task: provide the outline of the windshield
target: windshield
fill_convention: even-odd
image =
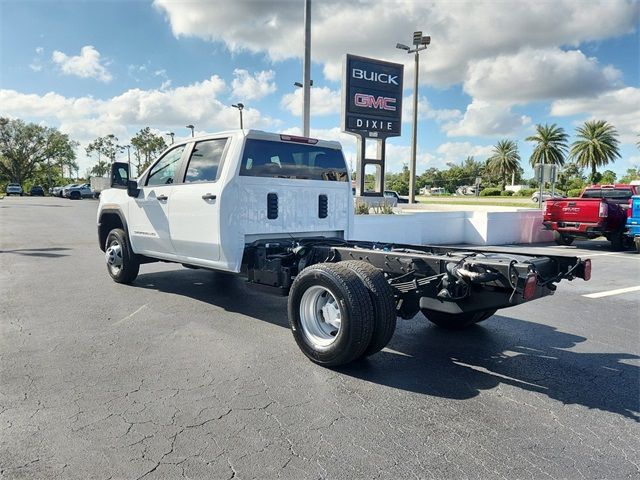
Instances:
[[[245,146],[240,173],[243,176],[282,178],[333,181],[347,182],[348,176],[345,162],[341,151],[304,143],[290,143],[262,140],[248,139]]]

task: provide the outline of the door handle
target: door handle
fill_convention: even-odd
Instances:
[[[208,193],[203,195],[202,194],[202,199],[205,200],[214,200],[218,197],[217,196],[213,194]]]
[[[159,201],[164,201],[168,199],[168,196],[164,195],[160,195],[155,198]]]

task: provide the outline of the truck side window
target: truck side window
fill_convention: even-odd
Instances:
[[[148,176],[146,184],[148,186],[153,186],[171,184],[175,182],[177,173],[180,166],[180,159],[185,148],[184,144],[166,153],[155,165],[151,170]]]
[[[213,182],[217,180],[224,151],[228,138],[196,142],[190,158],[186,175],[185,182]]]

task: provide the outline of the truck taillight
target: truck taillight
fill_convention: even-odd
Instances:
[[[551,201],[546,201],[548,202],[544,202],[544,210],[543,215],[546,217],[551,214],[551,209],[553,202]]]
[[[525,283],[523,294],[523,298],[526,300],[532,299],[536,292],[537,282],[537,273],[530,273],[527,277]]]
[[[632,217],[632,199],[630,198],[628,202],[627,215],[628,218]]]
[[[280,134],[280,138],[282,141],[286,141],[300,143],[312,144],[313,145],[317,144],[318,140],[317,139],[298,136]]]
[[[606,202],[602,201],[600,202],[599,211],[599,217],[602,218],[606,218],[608,215],[608,205]]]
[[[592,265],[590,259],[585,259],[583,262],[583,273],[582,278],[586,281],[590,280],[591,276]]]

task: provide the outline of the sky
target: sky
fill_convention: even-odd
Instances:
[[[605,119],[618,129],[622,157],[609,167],[621,176],[628,168],[640,166],[640,51],[640,1],[625,0],[486,1],[312,0],[311,137],[341,141],[349,164],[355,165],[355,137],[341,132],[340,119],[343,56],[348,53],[405,64],[402,136],[387,140],[387,171],[399,171],[410,159],[413,83],[413,55],[395,48],[396,42],[410,44],[414,30],[431,36],[431,45],[420,54],[417,173],[432,167],[443,169],[472,155],[478,160],[486,159],[497,141],[506,137],[517,141],[526,177],[534,175],[528,164],[533,145],[525,140],[539,123],[558,124],[575,140],[575,127],[590,119]],[[55,127],[81,143],[77,156],[81,175],[96,162],[85,155],[84,148],[94,138],[114,133],[122,145],[146,125],[159,134],[174,132],[177,139],[191,135],[185,125],[195,124],[196,135],[238,128],[239,112],[231,104],[244,103],[244,127],[293,134],[301,134],[302,90],[293,84],[302,81],[304,0],[255,1],[233,0],[186,1],[162,0],[106,1],[0,0],[0,115]]]

